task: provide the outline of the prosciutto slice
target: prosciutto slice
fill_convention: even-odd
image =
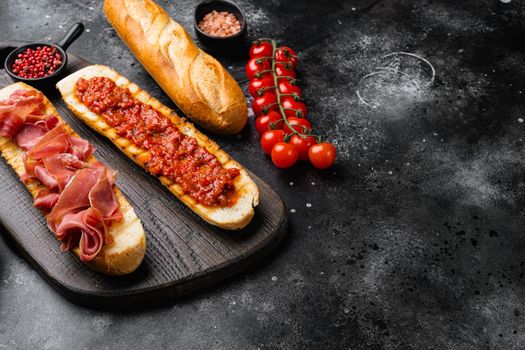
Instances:
[[[30,157],[37,160],[52,155],[56,153],[63,153],[67,151],[69,146],[68,141],[68,136],[65,130],[63,123],[60,123],[48,132],[31,148],[27,154],[29,158]]]
[[[119,204],[114,195],[112,188],[112,184],[108,177],[107,170],[105,167],[100,174],[96,184],[94,185],[89,194],[89,200],[92,207],[97,209],[101,213],[102,217],[110,217],[118,208]]]
[[[22,180],[37,179],[44,187],[35,197],[33,206],[50,212],[46,217],[49,227],[62,242],[61,249],[68,250],[78,246],[80,250],[80,259],[85,262],[95,258],[104,245],[111,241],[107,233],[107,227],[113,222],[121,220],[122,216],[113,189],[116,172],[108,169],[101,163],[91,158],[95,149],[88,141],[69,135],[63,123],[55,116],[46,114],[42,96],[39,92],[19,90],[13,93],[8,100],[0,100],[0,136],[10,137],[25,152],[22,156],[26,173],[22,176]]]
[[[36,124],[25,123],[22,127],[19,133],[15,136],[14,140],[17,145],[25,151],[28,151],[35,146],[38,142],[45,134],[48,130],[46,128]]]
[[[95,209],[90,207],[77,213],[68,213],[63,219],[57,229],[56,235],[63,237],[61,248],[63,251],[68,250],[78,245],[80,249],[80,259],[83,261],[90,261],[99,253],[102,248],[106,231],[106,227],[102,219],[100,213]]]
[[[31,114],[42,114],[45,109],[45,107],[42,102],[43,101],[41,93],[37,91],[27,91],[17,90],[11,95],[9,99],[0,101],[0,136],[3,136],[11,138],[17,134],[27,118]]]
[[[85,160],[91,157],[94,152],[94,149],[91,144],[87,141],[80,138],[69,136],[69,152],[74,155],[81,160]]]
[[[59,194],[55,192],[53,192],[49,189],[45,188],[47,189],[40,190],[36,197],[34,201],[34,206],[41,209],[46,209],[50,210],[54,207],[57,202],[59,198]]]
[[[65,215],[71,213],[76,213],[79,211],[90,207],[89,194],[91,190],[95,185],[99,176],[94,170],[86,168],[78,171],[72,178],[71,180],[62,192],[58,201],[50,213],[47,218],[50,229],[56,233],[58,238],[62,238],[56,230]]]

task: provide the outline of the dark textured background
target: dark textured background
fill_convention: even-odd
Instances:
[[[524,155],[525,107],[525,2],[517,0],[381,1],[368,10],[366,1],[243,1],[238,1],[247,14],[252,37],[270,35],[300,51],[300,77],[315,128],[335,141],[339,152],[336,167],[323,173],[305,165],[290,171],[278,171],[260,151],[252,122],[239,138],[216,138],[225,149],[280,192],[290,211],[290,231],[279,249],[259,266],[200,293],[158,307],[119,313],[96,311],[75,306],[56,294],[4,240],[0,240],[0,348],[122,348],[239,349],[485,349],[525,349],[525,236],[525,159]],[[0,39],[58,39],[75,20],[83,21],[89,30],[69,50],[93,62],[107,63],[171,106],[167,99],[136,61],[104,19],[99,1],[0,1]],[[417,53],[431,60],[437,71],[435,83],[418,91],[407,87],[402,95],[391,81],[367,88],[372,97],[398,92],[375,110],[360,103],[355,94],[360,78],[370,72],[383,54],[401,50]],[[191,29],[194,1],[164,1],[163,5],[184,26]],[[218,56],[230,71],[242,69],[243,58]]]

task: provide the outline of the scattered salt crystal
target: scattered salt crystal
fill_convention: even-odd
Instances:
[[[438,136],[438,133],[434,132],[433,133],[434,136]]]
[[[44,17],[49,18],[50,18],[50,15],[47,15]]]
[[[312,182],[311,185],[314,186],[315,186],[315,182]]]
[[[292,181],[288,184],[291,186],[293,186],[294,182]]]
[[[408,162],[405,164],[408,166],[411,164]]]
[[[291,209],[290,211],[291,213],[295,213],[296,211],[296,209]]]
[[[89,10],[94,10],[95,8],[91,6],[90,5]]]
[[[394,173],[392,171],[388,171],[388,174],[391,175]]]
[[[85,30],[87,31],[85,32],[88,32],[89,34],[90,30],[89,28]]]
[[[275,282],[276,281],[278,280],[277,276],[273,276],[272,275],[271,280]]]
[[[313,205],[310,203],[306,203],[306,207],[310,207]]]
[[[521,123],[525,122],[524,121],[524,119],[522,118],[518,118],[518,122]]]
[[[358,163],[358,167],[362,166],[360,165],[362,164]]]
[[[339,20],[338,19],[338,24],[342,24],[343,23]]]
[[[320,275],[324,275],[324,272],[322,271],[321,270]]]
[[[354,7],[351,8],[352,11],[356,11],[356,8]]]
[[[347,308],[344,308],[343,311],[346,315],[347,314],[351,311]]]
[[[509,3],[512,1],[510,0],[499,0],[503,3]]]
[[[309,226],[306,228],[311,229],[312,226]]]
[[[369,148],[367,146],[363,146],[363,150],[367,150]]]
[[[232,305],[236,305],[236,302],[234,301],[232,301]]]

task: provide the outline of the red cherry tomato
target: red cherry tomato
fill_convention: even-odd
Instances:
[[[289,70],[286,65],[287,64],[276,64],[275,67],[275,72],[277,76],[290,77],[295,78],[296,76],[295,72],[291,66]]]
[[[271,154],[272,149],[274,145],[280,142],[283,142],[284,136],[284,131],[282,130],[270,130],[263,133],[260,140],[260,144],[263,151],[267,154]]]
[[[307,119],[303,118],[294,117],[290,117],[286,119],[288,119],[288,123],[291,125],[294,130],[300,133],[304,133],[308,131],[306,129],[310,130],[311,128],[311,124]],[[292,132],[292,130],[287,126],[289,125],[284,124],[283,129],[287,134]]]
[[[288,96],[284,96],[286,97],[281,98],[281,102],[282,106],[285,110],[285,115],[288,117],[305,117],[307,114],[307,109],[305,104],[299,101],[295,101],[294,97]]]
[[[308,156],[313,166],[320,169],[324,169],[332,166],[335,160],[336,154],[336,150],[332,143],[326,142],[315,144],[315,145],[311,146],[308,152]]]
[[[286,63],[290,63],[292,69],[295,69],[298,63],[298,60],[297,55],[294,50],[286,46],[281,46],[276,50],[275,55],[275,61],[277,62]]]
[[[248,92],[249,92],[251,96],[256,97],[258,96],[258,92],[260,89],[264,89],[275,86],[274,85],[274,81],[273,76],[269,75],[265,75],[259,79],[258,78],[254,78],[249,82],[248,87]],[[273,90],[269,89],[267,89],[271,91]]]
[[[256,120],[256,123],[255,123],[257,131],[261,134],[271,129],[270,128],[271,124],[273,124],[275,130],[276,129],[282,129],[283,121],[281,116],[278,112],[274,111],[271,111],[267,113],[269,114],[259,116]]]
[[[296,85],[295,85],[288,79],[279,79],[278,84],[278,88],[280,93],[283,94],[295,94],[300,97],[302,96],[302,92],[300,88]]]
[[[273,47],[271,43],[265,41],[261,41],[257,43],[259,44],[253,44],[250,48],[249,52],[250,58],[268,57],[272,57],[273,51]]]
[[[303,138],[295,134],[295,135],[292,136],[290,140],[290,144],[294,144],[297,149],[299,153],[299,159],[303,161],[308,160],[308,153],[309,149],[312,145],[316,144],[316,140],[315,137],[311,136],[307,136]]]
[[[280,142],[273,146],[271,153],[272,163],[273,161],[274,165],[280,168],[288,168],[292,166],[297,162],[299,154],[297,148],[293,145],[288,143]]]
[[[255,77],[260,73],[262,75],[269,75],[272,73],[270,72],[265,72],[263,71],[270,70],[271,70],[271,65],[269,61],[265,59],[257,58],[252,58],[247,62],[246,67],[246,74],[249,80],[251,80]]]
[[[277,102],[277,98],[275,94],[271,92],[267,92],[260,96],[255,98],[252,103],[252,109],[255,115],[259,116],[263,114],[267,114],[270,111],[278,111],[279,109]]]

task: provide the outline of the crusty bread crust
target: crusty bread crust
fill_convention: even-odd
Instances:
[[[138,86],[107,66],[97,65],[92,65],[78,71],[60,81],[57,86],[69,108],[81,119],[96,131],[108,138],[132,160],[143,168],[150,157],[149,152],[132,144],[128,139],[118,136],[115,130],[106,123],[102,117],[92,112],[74,96],[75,86],[79,78],[104,77],[112,79],[118,86],[129,89],[132,95],[141,102],[149,105],[170,119],[184,134],[194,137],[200,145],[216,156],[223,166],[227,168],[236,168],[240,169],[240,174],[234,181],[238,198],[235,205],[228,207],[206,207],[196,202],[193,198],[184,194],[180,186],[168,177],[160,176],[160,180],[172,193],[197,214],[210,224],[226,229],[234,230],[243,228],[250,222],[254,215],[254,207],[258,204],[259,198],[258,188],[242,166],[229,157],[227,153],[221,150],[217,144],[201,133],[190,123],[183,118],[178,117],[172,110],[165,106],[142,90]]]
[[[222,134],[236,134],[246,125],[248,115],[246,100],[239,86],[233,78],[218,61],[197,47],[185,29],[171,18],[161,7],[151,0],[104,0],[104,11],[108,20],[136,57],[167,94],[188,117],[210,131]]]
[[[120,209],[123,215],[123,220],[112,224],[108,229],[108,233],[111,237],[112,243],[105,245],[97,256],[91,261],[86,264],[91,268],[97,271],[110,275],[120,275],[127,274],[135,270],[140,264],[145,256],[146,246],[146,240],[143,227],[132,207],[116,186],[114,186],[114,191],[117,199],[120,205]],[[11,140],[5,137],[0,137],[0,150],[2,155],[11,166],[17,175],[21,177],[25,172],[22,155],[25,152],[20,148]],[[19,82],[8,86],[0,90],[0,99],[6,99],[16,90],[32,90],[33,88],[23,83]],[[31,179],[25,184],[34,198],[44,186],[36,179]],[[44,103],[46,107],[46,113],[55,115],[62,120],[49,100],[44,95]],[[78,136],[69,126],[65,123],[67,132],[71,135]],[[78,257],[80,254],[80,250],[76,248],[72,250]]]

